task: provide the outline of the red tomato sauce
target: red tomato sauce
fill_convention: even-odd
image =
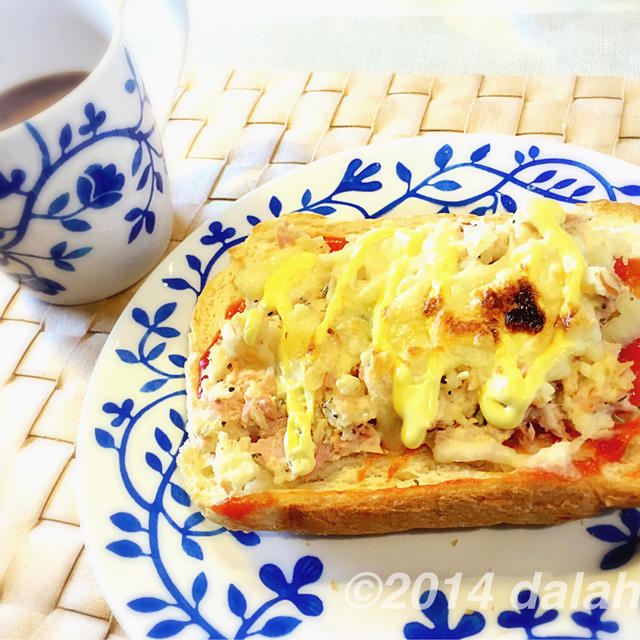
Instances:
[[[374,461],[374,456],[369,456],[365,458],[365,459],[362,467],[358,471],[356,476],[358,481],[361,482],[364,480],[369,469],[372,465]]]
[[[640,406],[640,339],[637,339],[622,348],[618,357],[619,362],[632,362],[631,369],[635,376],[634,385],[630,395],[630,400],[635,406]],[[621,258],[617,258],[614,263],[614,269],[616,273],[620,278],[632,291],[636,295],[640,297],[640,258],[634,258],[628,259],[626,265]]]
[[[323,236],[324,240],[328,245],[331,252],[338,251],[342,249],[346,246],[347,242],[346,238],[331,236]]]
[[[394,477],[396,473],[406,465],[407,459],[400,458],[393,461],[390,465],[387,472],[387,477],[390,481]]]
[[[236,301],[231,303],[227,308],[225,314],[225,319],[230,319],[238,313],[245,311],[246,307],[246,301],[242,299]]]
[[[640,432],[640,419],[616,425],[611,436],[593,440],[588,440],[582,445],[577,454],[578,458],[572,462],[583,476],[595,475],[601,472],[602,465],[609,463],[620,462],[626,451],[628,445],[632,438]],[[540,433],[535,436],[535,450],[549,446],[560,439],[548,433]],[[503,443],[521,453],[533,453],[534,449],[530,449],[530,445],[525,445],[513,436]],[[523,472],[529,476],[543,479],[553,477],[561,477],[556,472],[543,470],[528,470]],[[571,439],[575,438],[579,433],[573,432]]]
[[[631,258],[627,260],[627,264],[625,264],[621,258],[617,258],[614,263],[614,269],[616,273],[625,284],[630,287],[634,294],[640,296],[640,258]]]
[[[619,362],[631,362],[631,369],[635,376],[634,383],[629,398],[632,403],[637,406],[640,406],[640,339],[636,339],[636,340],[623,347],[620,352],[618,358]]]
[[[640,432],[640,419],[639,419],[622,424],[616,425],[612,436],[605,438],[589,440],[581,447],[578,455],[585,455],[585,457],[575,461],[575,465],[583,475],[593,475],[599,473],[603,464],[609,463],[620,462],[626,450],[631,439]]]
[[[221,332],[219,329],[215,335],[213,340],[202,356],[199,362],[199,370],[200,374],[198,392],[198,398],[200,398],[202,393],[202,382],[209,377],[203,373],[210,364],[210,352],[212,347],[221,341]],[[225,312],[225,319],[229,319],[238,313],[243,312],[246,308],[246,301],[241,299],[233,302],[228,306]]]
[[[258,509],[262,509],[272,505],[275,501],[271,494],[267,494],[262,496],[244,496],[226,499],[220,503],[212,505],[211,509],[221,515],[234,520],[241,520],[249,514]]]

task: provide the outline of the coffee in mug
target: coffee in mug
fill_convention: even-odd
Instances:
[[[83,81],[89,74],[85,71],[71,71],[58,73],[41,77],[25,82],[0,93],[0,131],[8,128],[29,119],[57,102]]]

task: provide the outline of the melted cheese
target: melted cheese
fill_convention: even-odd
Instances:
[[[344,305],[349,286],[356,276],[358,271],[362,266],[367,254],[375,244],[393,235],[393,229],[383,228],[364,235],[350,249],[351,255],[344,269],[338,278],[332,298],[326,310],[324,319],[318,327],[314,336],[314,349],[320,348],[326,339],[327,333],[335,321],[341,309]]]
[[[277,268],[266,281],[262,300],[252,315],[248,314],[244,332],[245,340],[249,338],[254,340],[265,313],[275,309],[282,320],[282,329],[278,352],[278,356],[286,391],[286,400],[288,411],[288,418],[284,445],[288,463],[294,476],[305,475],[311,472],[315,464],[315,445],[313,441],[311,428],[314,412],[314,395],[306,389],[302,380],[303,374],[297,364],[302,358],[305,345],[300,339],[301,330],[298,324],[289,321],[294,314],[294,306],[289,296],[289,291],[298,283],[309,275],[316,263],[318,255],[310,252],[303,252],[292,256]]]
[[[254,343],[265,313],[276,310],[283,322],[278,354],[281,382],[285,390],[288,418],[284,449],[293,478],[311,472],[315,465],[315,446],[312,433],[316,408],[316,394],[325,371],[340,376],[348,371],[331,370],[346,358],[347,345],[336,345],[330,336],[346,316],[366,321],[370,329],[370,345],[374,352],[388,352],[393,359],[393,407],[401,420],[401,442],[409,448],[419,447],[438,418],[442,376],[449,371],[474,369],[482,382],[476,399],[488,424],[509,430],[518,426],[541,387],[569,356],[578,354],[585,346],[571,337],[571,327],[579,308],[584,260],[575,240],[560,227],[565,215],[555,202],[535,201],[520,224],[523,241],[515,241],[495,264],[479,264],[475,270],[461,271],[461,255],[465,252],[463,230],[454,219],[443,216],[440,222],[411,230],[393,228],[391,224],[365,234],[348,243],[344,249],[322,257],[332,268],[333,276],[325,280],[317,267],[319,256],[306,250],[286,258],[267,279],[259,306],[247,312],[244,333],[248,345]],[[476,317],[482,290],[515,282],[525,276],[539,294],[539,303],[547,317],[544,327],[538,334],[512,332],[502,325],[483,337],[481,331],[462,331],[458,336],[447,318],[462,322]],[[310,312],[299,311],[291,292],[306,282],[316,292],[326,285],[328,293],[324,308],[317,318]],[[516,459],[496,440],[493,445],[485,443],[484,450],[499,462]],[[456,446],[463,459],[472,459],[467,446],[453,438],[447,446],[446,459],[456,459]],[[436,305],[432,314],[425,305],[429,299]]]
[[[242,438],[236,441],[229,438],[228,434],[221,432],[218,438],[215,455],[211,457],[210,463],[219,482],[228,484],[236,490],[241,490],[256,477],[259,469],[248,450],[250,442],[248,437]]]
[[[559,360],[571,352],[576,345],[566,337],[566,331],[561,327],[547,326],[542,335],[534,337],[542,348],[523,374],[517,362],[524,341],[532,339],[525,336],[513,336],[505,332],[500,334],[500,343],[496,351],[494,373],[482,388],[479,398],[480,408],[487,421],[496,426],[507,429],[520,425],[538,390]],[[542,241],[532,241],[515,251],[511,261],[513,267],[528,270],[534,282],[546,288],[555,287],[562,292],[562,301],[557,321],[567,325],[578,310],[584,261],[581,253],[574,240],[560,226],[564,221],[564,213],[559,205],[546,201],[535,201],[524,219],[535,227],[542,237]],[[544,281],[554,269],[554,261],[561,264],[558,283]]]
[[[524,375],[517,362],[519,352],[517,339],[505,332],[501,337],[501,342],[496,351],[495,358],[495,372],[482,388],[479,397],[480,408],[488,423],[501,428],[512,429],[521,424],[528,409],[543,382],[547,380],[548,373],[560,358],[572,347],[572,343],[565,339],[561,329],[555,329],[552,342],[533,362]]]
[[[410,448],[417,448],[423,443],[426,432],[434,423],[437,416],[440,381],[445,370],[447,360],[436,336],[432,335],[431,340],[433,347],[426,356],[427,360],[426,369],[418,381],[414,381],[408,365],[402,362],[398,364],[393,383],[393,405],[402,420],[401,439],[404,445]],[[430,290],[428,294],[432,299],[447,299],[449,295],[450,282],[457,264],[459,251],[455,243],[455,232],[451,229],[445,229],[430,236],[427,250],[431,256],[430,283]],[[433,323],[427,320],[425,324],[429,326]]]

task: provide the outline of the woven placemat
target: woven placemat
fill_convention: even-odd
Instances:
[[[170,170],[176,214],[170,250],[196,227],[257,186],[313,160],[356,146],[439,131],[543,135],[607,153],[640,165],[640,78],[604,77],[519,77],[297,72],[225,71],[197,68],[185,73],[165,136],[165,150]],[[0,597],[0,638],[10,640],[31,638],[88,640],[125,638],[94,582],[78,524],[73,476],[75,442],[83,398],[93,366],[114,323],[140,284],[106,301],[77,307],[55,307],[38,301],[5,277],[0,275]]]

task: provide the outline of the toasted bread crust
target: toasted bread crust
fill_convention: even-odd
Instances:
[[[570,481],[552,474],[514,473],[501,475],[493,473],[483,480],[461,479],[425,486],[364,491],[356,488],[346,491],[278,490],[232,500],[226,504],[205,508],[203,512],[207,518],[233,530],[285,530],[303,534],[342,535],[385,533],[424,528],[428,529],[487,526],[502,524],[527,525],[553,524],[591,516],[608,507],[626,508],[638,504],[640,492],[640,479],[599,476]],[[224,514],[227,509],[237,517],[232,518]]]
[[[640,505],[640,448],[634,442],[632,459],[605,465],[601,473],[570,480],[551,473],[518,471],[483,471],[461,462],[459,478],[446,474],[446,480],[419,486],[394,487],[382,482],[381,488],[362,488],[356,485],[343,491],[322,490],[322,482],[301,482],[299,487],[270,490],[262,493],[245,495],[212,505],[198,492],[198,483],[189,476],[190,470],[181,465],[187,490],[207,518],[230,529],[241,530],[286,530],[298,533],[344,535],[382,533],[420,528],[469,527],[503,524],[549,524],[590,516],[607,507],[627,508]],[[242,295],[234,282],[234,273],[251,259],[258,243],[274,243],[274,228],[278,221],[270,221],[257,226],[248,240],[231,251],[232,267],[217,274],[207,285],[198,300],[193,315],[189,338],[190,354],[186,367],[189,411],[198,405],[199,361],[216,334],[227,307]],[[311,235],[343,236],[369,230],[385,223],[381,221],[330,222],[321,216],[306,214],[290,214],[286,219]],[[587,205],[599,215],[620,215],[621,210],[635,220],[640,220],[640,206],[600,201]],[[424,224],[425,216],[393,220],[405,228]],[[462,222],[477,222],[476,216],[456,216]],[[357,454],[351,458],[364,459],[367,454]]]

